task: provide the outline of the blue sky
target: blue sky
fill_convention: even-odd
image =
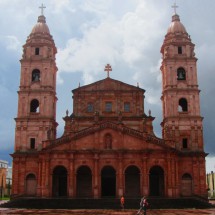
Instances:
[[[160,69],[161,57],[160,50],[164,37],[171,22],[174,0],[75,0],[30,0],[0,0],[0,25],[1,29],[0,38],[0,103],[1,107],[0,116],[0,159],[11,161],[9,154],[13,152],[15,125],[14,119],[17,113],[17,92],[19,88],[20,70],[20,61],[22,54],[22,47],[41,13],[39,6],[43,3],[46,7],[44,14],[51,33],[58,49],[57,60],[58,71],[57,86],[58,101],[57,106],[58,137],[62,135],[64,124],[62,119],[65,115],[67,109],[72,113],[72,97],[71,90],[80,85],[88,84],[106,77],[104,66],[109,62],[114,70],[110,73],[111,77],[133,85],[139,83],[140,87],[146,90],[145,99],[145,112],[152,111],[152,115],[156,118],[154,122],[154,129],[157,136],[161,137],[161,129],[160,124],[162,120],[161,98],[161,74]],[[215,90],[215,61],[214,57],[215,49],[215,40],[214,15],[215,1],[211,0],[177,0],[177,12],[187,31],[191,36],[192,42],[196,45],[195,52],[198,59],[198,75],[201,103],[201,114],[204,118],[204,132],[205,152],[210,153],[210,157],[215,156],[215,131],[214,114],[215,100],[214,96]],[[207,160],[207,172],[215,169],[214,157]]]

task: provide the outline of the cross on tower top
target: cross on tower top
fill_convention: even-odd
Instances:
[[[42,4],[39,8],[41,9],[41,15],[45,15],[43,13],[45,8],[46,8],[44,4],[43,6],[43,2]]]
[[[107,73],[107,77],[109,77],[109,72],[112,71],[111,65],[109,64],[108,63],[105,67],[104,71],[108,72]]]
[[[176,1],[172,7],[173,9],[174,7],[174,12],[176,15],[176,9],[179,7],[176,5]]]

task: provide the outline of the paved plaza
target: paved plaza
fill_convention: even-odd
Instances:
[[[11,214],[18,215],[24,214],[22,215],[59,215],[63,214],[64,215],[136,215],[138,208],[136,210],[134,209],[117,210],[113,210],[105,209],[107,210],[95,209],[73,209],[75,210],[67,209],[24,209],[4,208],[0,208],[0,215],[7,215]],[[147,210],[147,215],[215,215],[215,208],[212,208],[208,209],[151,209]],[[7,201],[0,201],[0,204],[2,204]],[[214,201],[210,203],[214,204]]]
[[[59,215],[63,214],[64,215],[136,215],[137,211],[138,210],[123,210],[125,211],[119,210],[87,210],[81,209],[83,210],[79,210],[53,209],[24,209],[14,209],[0,208],[0,214],[6,215],[9,214],[19,215],[20,214],[29,215],[33,214],[38,215],[55,215],[55,214]],[[215,209],[166,209],[158,210],[160,209],[156,209],[154,210],[149,210],[147,211],[147,215],[194,215],[205,215],[203,214],[211,215],[215,215]]]

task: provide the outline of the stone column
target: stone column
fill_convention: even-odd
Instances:
[[[14,158],[13,163],[13,170],[12,179],[13,183],[12,190],[12,196],[16,196],[19,192],[18,188],[19,186],[19,176],[18,178],[19,174],[19,169],[20,171],[19,164],[19,158]]]
[[[122,154],[119,154],[118,163],[118,177],[119,175],[118,180],[119,180],[118,187],[119,185],[118,190],[118,195],[119,197],[123,195],[124,195],[125,190],[124,192],[123,179],[123,173],[122,158]]]
[[[142,164],[142,170],[140,174],[141,184],[140,184],[142,188],[141,192],[141,196],[145,195],[148,196],[149,194],[149,175],[147,171],[148,171],[147,168],[147,160],[146,156],[143,155]]]
[[[37,185],[37,196],[41,196],[42,195],[41,192],[41,183],[42,179],[41,181],[42,177],[42,163],[40,158],[39,157],[38,166],[38,170]]]
[[[69,170],[68,185],[68,193],[69,197],[75,197],[74,194],[75,196],[74,190],[75,192],[74,185],[74,176],[75,178],[74,169],[74,156],[72,153],[70,156],[69,162],[70,160],[69,166]]]
[[[167,195],[168,197],[172,197],[172,184],[171,177],[172,179],[171,175],[172,177],[171,173],[172,175],[171,164],[171,159],[169,156],[167,159],[167,171],[166,176],[167,184],[166,182],[167,187],[166,191],[167,189]]]
[[[49,160],[50,162],[49,158],[46,158],[45,162],[46,160],[45,171],[45,188],[44,186],[45,190],[44,196],[49,197],[50,197],[50,188],[51,188],[49,183],[50,177],[51,176],[49,171],[50,167],[50,165]]]
[[[94,198],[99,198],[99,194],[98,183],[98,176],[99,178],[98,169],[98,164],[99,158],[98,154],[95,154],[94,157],[94,179],[93,177],[94,181],[93,190],[93,194]]]
[[[43,158],[42,163],[42,169],[41,173],[42,171],[41,180],[41,196],[44,197],[45,190],[46,188],[45,184],[46,178],[46,159]]]

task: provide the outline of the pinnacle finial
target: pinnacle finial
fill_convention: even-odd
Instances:
[[[176,5],[176,1],[172,7],[173,9],[174,7],[174,14],[178,14],[176,12],[176,9],[179,7]]]
[[[107,73],[107,77],[109,78],[109,72],[112,71],[111,65],[109,64],[108,63],[105,67],[104,71],[108,72]]]
[[[46,8],[44,4],[43,6],[43,2],[42,4],[39,8],[41,9],[41,15],[44,15],[44,9]]]

